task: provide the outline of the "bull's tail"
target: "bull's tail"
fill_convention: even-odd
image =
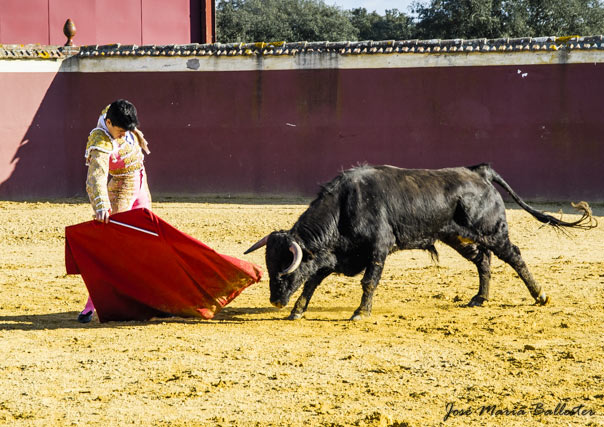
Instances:
[[[591,209],[587,202],[583,201],[570,204],[582,214],[581,218],[576,221],[568,222],[557,218],[535,209],[522,200],[500,175],[487,164],[481,164],[468,168],[478,173],[490,182],[494,182],[501,186],[514,200],[517,204],[541,222],[556,227],[567,227],[587,230],[597,226],[597,220],[592,215]]]

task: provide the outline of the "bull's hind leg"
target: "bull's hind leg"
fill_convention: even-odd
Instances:
[[[549,302],[549,298],[542,289],[540,285],[537,284],[521,256],[519,248],[512,244],[508,237],[499,245],[491,248],[497,257],[510,265],[517,273],[524,282],[528,289],[531,295],[535,300],[536,304],[540,305],[544,305]]]
[[[288,318],[290,320],[297,320],[302,318],[307,308],[311,298],[314,292],[317,287],[332,271],[320,270],[305,283],[303,290],[296,302]]]
[[[468,306],[480,306],[489,299],[491,271],[490,267],[491,263],[491,251],[481,245],[468,241],[457,236],[452,237],[444,240],[444,242],[453,248],[465,258],[474,263],[477,267],[479,278],[479,292],[469,301]]]

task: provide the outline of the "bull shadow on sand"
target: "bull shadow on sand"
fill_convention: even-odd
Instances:
[[[298,322],[345,323],[349,322],[356,323],[358,322],[350,320],[358,306],[347,305],[323,306],[319,305],[315,307],[309,307],[301,320],[288,320],[292,306],[281,309],[271,307],[245,308],[226,308],[215,316],[214,320],[223,321],[229,321],[238,323],[276,321]],[[470,298],[466,300],[453,302],[444,310],[466,310],[480,313],[489,310],[493,311],[520,309],[528,313],[541,309],[535,303],[528,298],[521,303],[511,303],[491,301],[480,307],[473,307],[468,305]],[[401,313],[389,310],[383,311],[374,307],[374,311],[369,317],[365,317],[359,322],[373,322],[386,319],[393,316],[398,317]],[[259,318],[260,314],[268,314]]]
[[[286,317],[289,313],[289,311],[280,310],[276,308],[267,306],[268,307],[226,307],[217,314],[216,315],[213,320],[221,321],[247,322],[252,321],[270,321],[279,320]],[[258,315],[267,315],[259,318]]]
[[[215,320],[221,320],[245,322],[276,321],[293,321],[288,319],[292,306],[281,309],[271,307],[257,308],[226,308],[215,316]],[[307,321],[336,322],[349,321],[357,307],[349,306],[318,306],[308,308],[302,319],[294,321]],[[269,316],[257,317],[258,314],[266,314]]]

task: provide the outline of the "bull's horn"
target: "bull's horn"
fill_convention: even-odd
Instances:
[[[269,235],[267,235],[257,242],[244,252],[244,254],[247,254],[256,250],[261,247],[266,245]]]
[[[302,260],[303,255],[302,250],[299,244],[293,241],[289,248],[293,255],[293,260],[289,267],[280,273],[284,275],[289,274],[296,270],[299,266]]]

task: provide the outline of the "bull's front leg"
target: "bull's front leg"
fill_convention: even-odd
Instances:
[[[355,321],[360,320],[364,317],[367,317],[371,315],[373,295],[379,283],[383,269],[386,256],[384,255],[380,261],[374,261],[367,267],[364,275],[361,281],[363,292],[360,306],[356,310],[350,319]]]
[[[306,282],[304,286],[303,290],[296,302],[288,318],[290,320],[297,320],[303,317],[306,311],[311,298],[315,290],[324,278],[331,274],[331,271],[319,271]]]

